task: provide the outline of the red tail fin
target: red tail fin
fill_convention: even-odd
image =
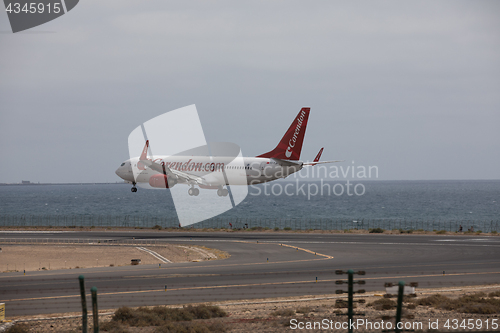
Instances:
[[[287,160],[299,160],[302,146],[307,124],[309,114],[310,110],[310,107],[303,107],[300,111],[295,119],[279,143],[274,150],[258,156],[257,157],[271,158],[275,158]]]

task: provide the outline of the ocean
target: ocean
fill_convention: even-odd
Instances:
[[[346,181],[330,182],[301,182],[284,180],[250,187],[248,195],[239,205],[211,219],[193,225],[193,227],[227,227],[230,223],[235,227],[257,227],[303,229],[341,229],[382,227],[388,229],[399,229],[454,230],[463,224],[464,231],[473,226],[475,231],[489,231],[498,229],[500,212],[500,180],[393,181],[352,181],[348,187]],[[164,227],[179,225],[170,190],[154,190],[139,188],[138,193],[131,193],[129,184],[95,184],[61,185],[0,185],[0,226],[19,225],[86,226],[117,226],[150,227],[156,225]],[[201,195],[209,195],[217,198],[215,191],[203,190]]]

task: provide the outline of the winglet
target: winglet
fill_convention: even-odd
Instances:
[[[144,147],[138,162],[137,165],[138,169],[141,170],[145,170],[146,168],[146,166],[140,161],[145,161],[147,160],[147,156],[149,144],[149,140],[147,140]]]
[[[304,161],[303,166],[314,166],[318,164],[334,163],[339,162],[343,162],[343,160],[329,161],[323,161],[321,162],[319,161],[323,151],[324,147],[322,148],[321,148],[317,155],[313,161],[314,162],[305,162]]]
[[[147,140],[143,149],[142,153],[140,157],[140,160],[146,160],[147,158],[148,149],[149,145],[149,140]]]
[[[321,156],[323,151],[324,147],[322,147],[317,155],[313,161],[314,162],[319,162]],[[311,164],[314,165],[316,164]]]

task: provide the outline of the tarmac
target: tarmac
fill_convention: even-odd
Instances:
[[[422,288],[455,288],[461,286],[493,284],[500,282],[500,236],[471,236],[355,234],[256,232],[175,232],[153,231],[29,232],[10,232],[0,231],[0,239],[31,238],[49,239],[55,241],[81,239],[99,239],[103,241],[147,240],[162,243],[206,246],[228,252],[232,256],[224,260],[146,265],[29,272],[25,275],[21,272],[0,273],[0,303],[6,303],[6,317],[75,312],[81,311],[81,305],[78,276],[85,275],[87,303],[90,310],[90,288],[96,285],[98,292],[98,304],[100,310],[117,308],[123,306],[137,306],[210,302],[277,297],[335,294],[337,289],[348,289],[345,285],[337,285],[334,281],[347,279],[347,275],[336,275],[335,270],[365,270],[366,275],[356,275],[354,280],[364,280],[366,284],[356,286],[356,290],[363,289],[367,291],[382,290],[385,282],[417,282]]]

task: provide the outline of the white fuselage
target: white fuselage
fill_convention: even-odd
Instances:
[[[179,171],[203,178],[206,185],[217,187],[228,185],[252,185],[272,181],[280,178],[284,178],[302,169],[303,163],[297,161],[288,165],[283,165],[274,160],[269,158],[249,157],[221,157],[199,156],[155,156],[149,159],[158,164],[164,163],[169,169]],[[123,162],[120,167],[116,170],[116,174],[127,182],[134,183],[148,183],[150,178],[161,173],[146,167],[139,162],[139,156]],[[179,181],[179,183],[189,184],[188,182]]]

